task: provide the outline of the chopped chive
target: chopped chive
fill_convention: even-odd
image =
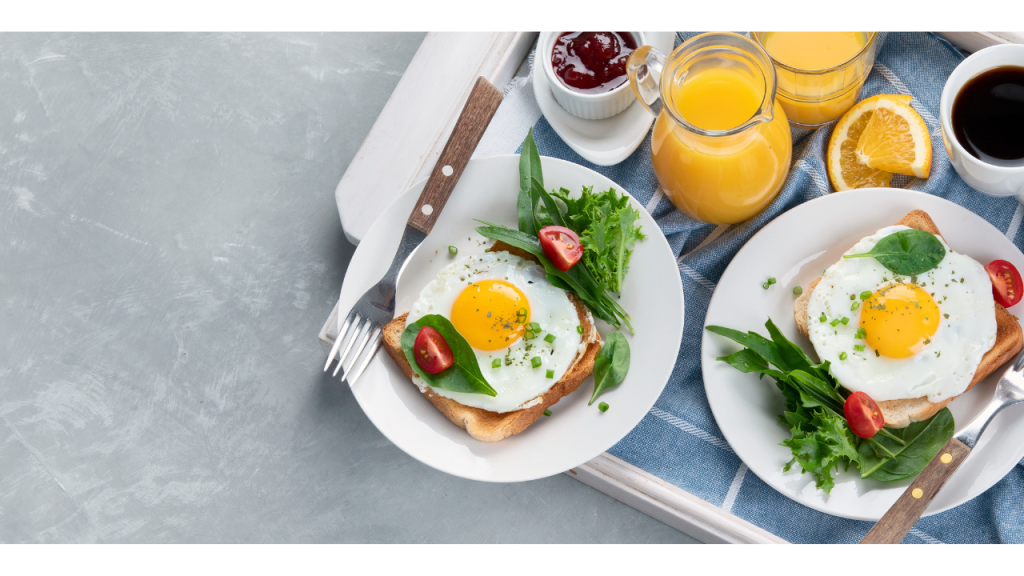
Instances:
[[[552,369],[548,369],[546,372],[546,378],[553,378],[554,374],[554,370]]]
[[[853,302],[850,309],[851,311],[855,311],[859,308],[860,304],[861,303],[854,301],[856,302]]]
[[[837,326],[840,322],[840,318],[839,320],[838,318],[831,321],[830,324],[833,327]]]
[[[860,294],[860,299],[863,300],[870,298],[872,293],[869,291],[865,291]]]
[[[822,323],[825,323],[827,320],[826,316],[823,312],[818,320]]]
[[[767,281],[768,285],[772,285],[776,283],[776,279],[774,277],[770,277]]]
[[[549,409],[545,409],[545,410],[543,413],[544,416],[546,416],[550,417],[552,414],[550,410]]]
[[[599,409],[602,413],[606,412],[609,408],[608,404],[604,402],[600,402],[598,407]]]
[[[840,321],[843,325],[847,325],[849,322],[849,318],[845,317],[841,317]]]
[[[858,328],[858,329],[855,335],[855,338],[860,339],[866,339],[866,330],[863,328]]]
[[[867,346],[863,345],[854,345],[854,350],[857,351],[861,352],[865,350]]]
[[[762,283],[762,287],[764,290],[768,290],[770,286],[771,285],[767,282],[763,282],[765,283]]]
[[[458,251],[457,247],[450,245],[448,248],[449,253],[452,255],[457,255]]]
[[[802,294],[803,291],[801,287],[799,286],[795,286],[793,289],[793,294],[798,295]]]
[[[844,362],[847,358],[847,356],[846,352],[841,352],[839,355],[839,359]]]
[[[536,322],[532,322],[528,324],[530,328],[533,332],[538,332],[538,334],[541,330],[540,324]]]
[[[555,335],[548,333],[544,338],[545,342],[551,343],[555,341],[556,337]]]
[[[536,334],[533,332],[528,330],[524,333],[523,338],[525,340],[531,340],[535,338],[536,338]]]
[[[531,364],[533,368],[536,368],[542,365],[542,360],[540,356],[536,356],[532,358],[531,359]]]
[[[584,332],[584,328],[582,325],[578,325],[576,329],[578,333],[578,334],[582,335]]]
[[[491,364],[492,368],[499,368],[501,365],[501,359],[494,359]]]

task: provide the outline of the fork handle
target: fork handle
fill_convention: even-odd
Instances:
[[[860,544],[896,544],[900,543],[947,481],[966,459],[970,453],[970,448],[955,438],[951,438],[895,503],[867,534]]]
[[[445,146],[441,153],[408,221],[408,225],[425,234],[429,234],[432,229],[498,107],[503,99],[502,93],[483,77],[479,77],[476,82]]]

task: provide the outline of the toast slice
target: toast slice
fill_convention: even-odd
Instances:
[[[1020,352],[1024,343],[1024,335],[1016,317],[1011,314],[997,302],[995,308],[997,331],[996,341],[992,348],[984,355],[967,389],[970,389]],[[914,422],[926,420],[939,411],[956,397],[951,397],[938,403],[932,403],[925,397],[920,398],[893,400],[877,402],[883,413],[886,426],[892,428],[903,428]],[[799,331],[804,337],[808,337],[808,307],[811,294],[821,279],[820,277],[811,283],[794,304],[794,316]],[[920,210],[915,210],[903,217],[897,224],[928,232],[941,237],[939,230],[928,214]]]
[[[515,411],[498,413],[464,405],[454,400],[438,395],[429,386],[420,391],[426,398],[451,421],[468,432],[475,439],[485,442],[494,442],[521,432],[543,415],[544,411],[556,403],[563,397],[575,391],[587,377],[592,374],[595,358],[602,344],[590,312],[574,293],[566,292],[567,296],[576,308],[580,323],[584,328],[584,340],[590,339],[585,351],[578,354],[565,374],[546,392],[539,396],[540,403]],[[412,383],[413,370],[404,354],[400,340],[405,327],[408,312],[387,323],[383,330],[383,347]],[[488,251],[505,251],[536,262],[536,258],[526,252],[500,242],[496,242]]]

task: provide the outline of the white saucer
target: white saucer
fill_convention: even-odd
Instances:
[[[793,286],[805,287],[857,240],[895,222],[914,209],[927,211],[952,249],[984,264],[996,259],[1007,259],[1019,269],[1024,268],[1024,255],[996,228],[969,210],[944,199],[919,192],[899,189],[874,188],[846,191],[815,199],[787,211],[756,233],[734,257],[719,280],[704,323],[766,334],[764,323],[770,317],[782,332],[816,358],[809,342],[798,334],[793,313]],[[776,418],[782,412],[783,397],[772,381],[740,372],[715,358],[737,351],[738,345],[704,330],[702,337],[702,370],[708,401],[721,431],[738,456],[765,483],[795,501],[821,512],[851,519],[877,521],[903,493],[912,480],[888,482],[860,478],[859,470],[835,471],[836,483],[829,496],[817,489],[812,474],[802,474],[798,464],[786,473],[782,469],[792,457],[790,450],[778,444],[791,434]],[[1013,469],[1024,456],[1024,406],[1014,406],[997,415],[977,446],[928,507],[925,517],[955,507],[983,493]],[[949,404],[958,433],[978,415],[991,398],[1004,368],[1000,369]],[[761,284],[766,277],[778,277],[777,285],[766,291]],[[1008,309],[1019,318],[1024,312],[1023,302]]]
[[[611,118],[600,120],[585,120],[572,115],[559,105],[552,94],[546,75],[538,72],[538,66],[546,64],[543,59],[535,54],[533,81],[535,97],[542,113],[557,134],[576,152],[585,159],[597,165],[608,166],[620,163],[636,150],[645,138],[654,118],[641,104],[635,101],[623,112]],[[643,32],[649,44],[668,55],[674,47],[675,32]]]

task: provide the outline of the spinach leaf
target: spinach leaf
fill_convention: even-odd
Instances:
[[[915,229],[906,229],[889,235],[881,239],[868,253],[848,255],[843,258],[875,257],[884,267],[897,274],[904,275],[917,275],[928,271],[936,267],[945,256],[945,249],[941,242],[933,234]]]
[[[457,392],[483,394],[493,397],[497,395],[496,391],[489,385],[482,375],[473,349],[462,335],[458,332],[447,318],[435,314],[423,316],[415,322],[408,324],[401,337],[401,343],[405,356],[414,371],[432,387]],[[444,338],[452,350],[454,358],[454,365],[436,374],[428,374],[417,363],[414,356],[414,344],[416,337],[423,326],[429,326],[437,330]]]
[[[602,392],[619,384],[625,379],[630,363],[630,349],[627,339],[619,332],[611,332],[606,336],[604,345],[596,356],[594,364],[594,372],[595,390],[587,405],[592,405]]]
[[[890,430],[906,443],[902,447],[889,438],[876,436],[877,443],[895,456],[884,453],[875,443],[863,442],[860,448],[862,477],[885,481],[897,481],[916,476],[935,456],[954,434],[954,420],[949,408],[945,408],[926,421],[913,423],[905,428]]]
[[[519,230],[535,236],[539,230],[536,224],[535,213],[537,200],[532,193],[534,180],[540,182],[543,189],[543,179],[541,163],[531,127],[523,143],[520,154],[520,189],[517,202],[517,210]]]

